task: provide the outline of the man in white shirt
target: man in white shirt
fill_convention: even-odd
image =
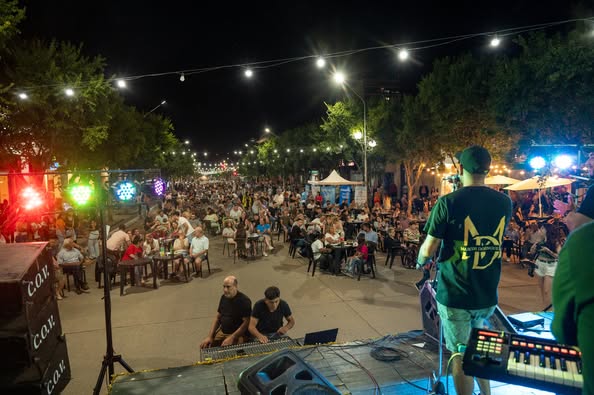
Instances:
[[[122,251],[126,249],[131,242],[130,237],[125,230],[126,230],[126,226],[123,224],[119,225],[119,229],[110,236],[106,243],[106,249],[113,251]]]
[[[238,223],[240,219],[243,212],[243,210],[239,203],[237,201],[229,212],[229,217],[233,219],[236,223]]]
[[[194,229],[187,218],[190,217],[190,213],[186,210],[180,217],[180,213],[176,211],[172,214],[172,219],[178,223],[178,232],[181,232],[185,234],[187,239],[191,243],[195,229]]]
[[[194,236],[192,239],[190,247],[190,256],[193,260],[196,268],[196,273],[201,272],[201,266],[202,262],[206,259],[209,247],[209,242],[208,237],[204,236],[204,232],[201,227],[197,227],[194,231]]]
[[[279,188],[276,195],[274,195],[273,200],[278,206],[282,206],[282,205],[284,201],[284,197],[283,193]]]

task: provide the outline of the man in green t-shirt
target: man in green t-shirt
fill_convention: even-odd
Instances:
[[[552,325],[553,333],[558,343],[578,346],[582,354],[583,384],[582,395],[594,395],[594,377],[591,373],[594,369],[594,340],[591,335],[594,331],[594,267],[592,263],[594,255],[594,221],[594,186],[590,188],[578,212],[582,214],[586,223],[571,233],[559,255],[559,261],[553,282],[553,305],[555,313]]]
[[[452,352],[457,353],[459,345],[466,345],[473,327],[482,327],[485,319],[492,315],[497,304],[497,288],[500,279],[503,235],[511,217],[512,205],[509,197],[486,186],[484,180],[490,168],[491,156],[485,148],[478,146],[471,146],[463,151],[460,157],[460,176],[463,187],[440,198],[432,209],[425,230],[428,235],[420,249],[417,261],[417,268],[421,268],[429,262],[441,246],[439,257],[439,270],[437,280],[436,300],[447,348]],[[465,376],[462,367],[462,354],[456,354],[452,362],[452,373],[456,390],[458,395],[472,395],[474,387],[473,378]],[[478,379],[482,395],[490,395],[489,380]]]

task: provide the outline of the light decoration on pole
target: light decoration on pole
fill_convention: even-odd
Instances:
[[[122,181],[116,185],[115,193],[118,200],[123,201],[130,201],[135,199],[137,191],[135,186],[132,182],[128,181]]]
[[[75,204],[81,206],[86,205],[90,199],[92,195],[93,191],[92,186],[88,185],[75,184],[69,187],[69,192]]]
[[[155,178],[153,185],[153,189],[155,193],[157,196],[161,196],[164,194],[165,188],[165,184],[163,180],[159,178],[157,178],[156,180]]]
[[[43,204],[43,199],[41,193],[37,190],[31,186],[27,186],[22,190],[21,195],[23,202],[22,206],[26,210],[31,210],[35,209],[39,207]]]

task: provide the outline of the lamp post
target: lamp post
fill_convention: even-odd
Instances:
[[[334,75],[334,79],[336,83],[347,88],[362,102],[363,106],[363,132],[362,136],[363,140],[363,154],[364,174],[365,196],[367,202],[368,179],[367,166],[367,149],[368,141],[367,143],[366,112],[366,103],[363,97],[360,95],[351,87],[346,83],[346,79],[344,74],[340,72],[336,72]]]
[[[152,109],[144,115],[144,117],[149,116],[147,115],[151,113],[160,107],[161,106],[165,104],[166,104],[166,100],[162,100],[159,104]]]

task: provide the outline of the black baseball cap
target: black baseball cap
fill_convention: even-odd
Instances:
[[[462,165],[464,170],[472,174],[486,174],[489,172],[491,163],[491,156],[488,151],[488,150],[483,147],[476,145],[474,145],[467,148],[460,154],[459,159],[460,164]]]

